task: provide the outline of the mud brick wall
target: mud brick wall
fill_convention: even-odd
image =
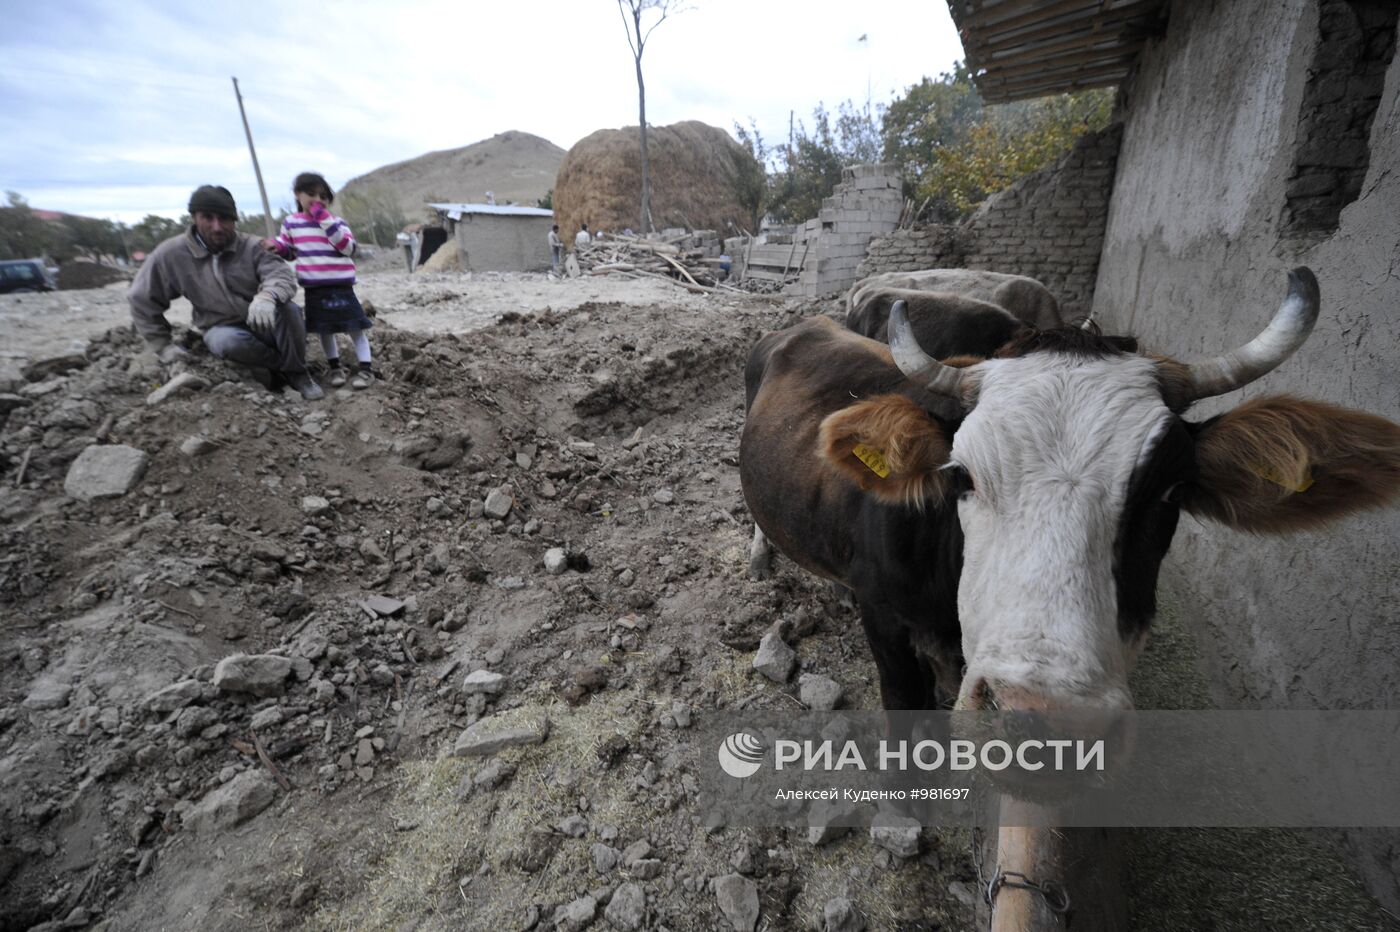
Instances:
[[[936,225],[913,230],[900,230],[872,242],[866,258],[857,269],[857,277],[883,272],[945,267],[961,267],[1026,275],[1043,282],[1060,301],[1066,320],[1090,313],[1121,135],[1121,126],[1116,124],[1100,132],[1085,134],[1057,164],[1025,177],[1011,187],[989,198],[969,219],[955,227]]]
[[[891,164],[851,166],[843,169],[843,179],[829,198],[824,199],[818,217],[808,221],[796,233],[796,242],[806,245],[805,258],[798,280],[784,289],[786,293],[815,296],[844,291],[858,279],[858,270],[873,237],[895,231],[904,206],[899,168]]]

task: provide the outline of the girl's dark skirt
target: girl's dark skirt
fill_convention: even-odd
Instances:
[[[305,287],[305,314],[306,328],[309,333],[343,333],[370,329],[373,325],[355,294],[352,286],[345,285]]]

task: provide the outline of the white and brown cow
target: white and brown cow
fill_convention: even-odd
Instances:
[[[1195,401],[1235,390],[1271,371],[1305,342],[1319,311],[1318,285],[1310,270],[1290,274],[1289,293],[1268,327],[1252,342],[1212,360],[1193,364],[1138,353],[1132,339],[1102,336],[1096,329],[1020,327],[986,358],[933,359],[915,341],[902,303],[892,309],[887,347],[819,317],[762,337],[746,368],[747,403],[740,466],[744,495],[757,524],[755,561],[766,537],[800,566],[852,589],[877,666],[884,705],[890,709],[977,708],[1032,709],[1132,707],[1126,678],[1154,616],[1157,575],[1182,510],[1248,532],[1283,533],[1310,528],[1390,501],[1400,489],[1400,427],[1378,416],[1286,396],[1262,397],[1197,423],[1183,416]]]

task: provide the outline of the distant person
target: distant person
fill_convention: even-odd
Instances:
[[[487,205],[494,206],[496,203],[494,192],[488,191],[485,194],[485,202]]]
[[[559,271],[563,256],[564,245],[559,234],[559,224],[554,224],[548,235],[548,240],[551,256],[552,271],[557,274]]]
[[[269,252],[295,262],[297,279],[305,290],[307,331],[318,335],[330,369],[328,381],[332,387],[343,387],[348,379],[340,359],[336,334],[347,333],[353,342],[358,362],[358,371],[350,382],[352,390],[369,389],[374,379],[371,350],[366,332],[372,325],[354,291],[356,242],[348,224],[327,210],[335,195],[322,175],[308,172],[297,175],[292,190],[301,210],[285,217],[279,237],[263,239],[262,245]]]
[[[576,249],[580,247],[588,245],[591,241],[591,236],[588,229],[588,225],[586,222],[581,224],[581,230],[576,234],[575,241],[575,245]]]
[[[596,241],[600,241],[604,239],[604,232],[600,229],[595,233],[594,240]]]
[[[192,326],[203,333],[204,344],[217,357],[270,370],[274,391],[288,384],[308,400],[323,398],[323,391],[305,370],[306,332],[301,308],[291,300],[296,292],[296,279],[286,264],[259,248],[257,238],[236,231],[237,211],[233,195],[223,186],[203,185],[194,191],[187,206],[193,222],[188,230],[161,243],[144,262],[128,293],[134,326],[163,363],[172,364],[187,354],[185,349],[171,341],[171,327],[165,316],[172,300],[183,296],[193,304]]]

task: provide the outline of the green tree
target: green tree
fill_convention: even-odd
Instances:
[[[957,144],[983,116],[983,102],[972,81],[970,73],[962,62],[955,62],[953,71],[942,74],[936,80],[925,77],[919,83],[906,89],[904,95],[892,101],[883,113],[882,132],[886,159],[901,165],[907,179],[920,179],[932,163],[936,152],[942,147]]]
[[[553,210],[553,201],[554,189],[550,188],[543,197],[537,199],[537,207],[542,209]]]
[[[756,232],[767,206],[769,194],[769,180],[767,168],[770,154],[756,126],[751,119],[751,128],[747,130],[735,122],[735,136],[751,157],[746,161],[741,161],[733,181],[733,188],[736,199],[745,211],[747,228],[750,233]]]
[[[48,224],[36,216],[22,195],[14,191],[6,191],[7,206],[0,207],[0,258],[10,259],[38,257],[50,253],[55,237]]]
[[[129,239],[130,248],[134,251],[150,252],[163,241],[181,233],[188,224],[188,217],[182,222],[157,215],[149,214],[131,227]]]
[[[887,158],[900,164],[905,178],[906,194],[919,199],[925,217],[949,222],[964,217],[991,193],[1001,190],[1026,174],[1044,168],[1068,151],[1079,134],[1106,126],[1111,114],[1113,91],[1095,90],[998,105],[985,105],[964,63],[957,62],[952,71],[910,87],[884,111],[882,132]]]
[[[829,197],[840,180],[844,162],[826,110],[819,103],[813,113],[813,127],[811,133],[800,121],[789,148],[778,153],[782,168],[771,179],[768,198],[768,213],[781,222],[796,223],[818,216],[823,198]]]

